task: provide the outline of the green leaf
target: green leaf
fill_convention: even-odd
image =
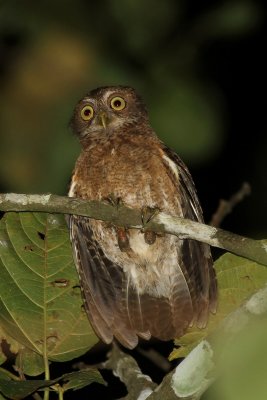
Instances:
[[[63,216],[43,213],[6,213],[0,222],[0,324],[6,333],[26,348],[42,355],[47,352],[48,359],[55,361],[65,361],[81,355],[91,348],[98,340],[91,327],[83,309],[77,274],[73,262],[68,230]]]
[[[88,370],[79,371],[71,373],[65,374],[55,379],[51,380],[36,380],[20,381],[16,381],[5,379],[0,378],[0,390],[3,395],[16,400],[22,399],[38,390],[43,388],[50,387],[61,381],[68,381],[68,383],[63,386],[64,391],[71,389],[76,390],[86,386],[94,382],[101,384],[106,384],[100,373],[94,369],[86,369]]]
[[[44,372],[44,362],[43,357],[39,354],[29,349],[25,348],[19,351],[16,358],[16,363],[15,363],[18,371],[22,371],[25,374],[31,376],[37,376]]]
[[[22,399],[41,388],[48,387],[58,382],[59,379],[52,380],[48,381],[42,380],[15,381],[11,380],[6,380],[0,379],[0,390],[3,395],[7,397],[15,400],[18,399]]]
[[[195,327],[190,328],[186,334],[180,338],[175,340],[175,344],[182,347],[173,350],[169,357],[171,361],[176,358],[184,357],[204,338],[215,330],[221,320],[237,308],[254,293],[265,285],[267,281],[267,268],[261,265],[244,258],[236,256],[227,252],[215,262],[215,267],[217,275],[219,295],[217,311],[215,315],[210,315],[209,321],[205,329],[199,329]]]
[[[71,390],[69,389],[77,390],[82,388],[94,382],[105,385],[106,383],[102,377],[98,370],[90,368],[75,372],[66,374],[62,377],[64,381],[68,381],[67,383],[63,385],[63,387],[64,391]]]
[[[1,367],[0,372],[0,380],[9,380],[11,379],[9,375],[10,374],[9,371],[8,371]]]

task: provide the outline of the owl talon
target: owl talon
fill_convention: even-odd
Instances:
[[[160,209],[159,208],[143,207],[141,213],[141,218],[143,226],[143,227],[151,221],[155,215],[157,215],[160,211]]]
[[[120,197],[116,197],[112,192],[108,197],[104,199],[108,204],[110,204],[117,209],[119,209],[119,208],[123,203],[121,198]]]

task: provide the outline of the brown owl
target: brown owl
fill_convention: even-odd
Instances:
[[[217,293],[216,279],[209,246],[193,240],[183,240],[171,234],[157,234],[134,229],[126,229],[114,226],[98,220],[72,215],[70,219],[70,234],[76,266],[78,271],[85,307],[90,321],[97,335],[106,343],[110,343],[114,337],[127,348],[134,348],[138,343],[138,337],[148,339],[152,336],[162,340],[168,340],[181,336],[191,324],[195,324],[199,327],[204,327],[208,318],[209,311],[215,312]],[[130,207],[142,210],[158,209],[167,213],[197,221],[203,222],[202,212],[190,173],[177,154],[164,145],[156,135],[150,125],[146,108],[138,94],[131,87],[115,86],[95,89],[88,93],[76,106],[71,124],[73,130],[80,140],[82,151],[76,163],[68,196],[92,200],[105,200],[112,197]]]

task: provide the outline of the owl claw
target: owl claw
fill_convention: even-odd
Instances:
[[[143,226],[145,229],[145,225],[149,223],[153,218],[156,215],[160,212],[160,209],[158,208],[153,208],[146,206],[148,207],[143,207],[141,213],[141,218]]]
[[[119,209],[119,207],[121,207],[123,203],[121,198],[120,197],[116,197],[115,194],[111,193],[108,197],[103,200],[107,202],[107,203],[112,205],[113,206],[117,209]]]
[[[122,227],[115,226],[112,224],[110,225],[114,227],[116,232],[119,249],[123,252],[130,252],[131,250],[129,242],[128,231],[126,228]],[[108,197],[104,200],[109,204],[110,204],[118,210],[123,204],[122,200],[120,197],[116,197],[114,193],[112,193],[108,195]]]

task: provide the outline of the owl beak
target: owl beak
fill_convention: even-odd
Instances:
[[[100,112],[99,115],[100,123],[104,128],[105,129],[106,129],[107,123],[107,116],[105,112]]]

